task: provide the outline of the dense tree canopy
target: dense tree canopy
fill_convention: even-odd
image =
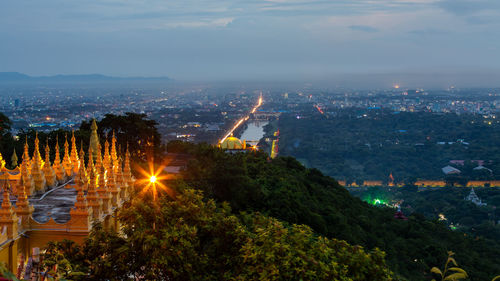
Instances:
[[[497,144],[500,143],[500,123],[495,119],[486,119],[481,115],[466,114],[460,115],[452,113],[441,114],[426,112],[399,112],[377,109],[347,108],[332,112],[329,118],[316,112],[303,116],[298,120],[294,114],[283,114],[273,126],[280,129],[279,151],[281,155],[293,156],[309,167],[314,167],[335,178],[352,182],[356,180],[378,180],[387,181],[391,172],[398,182],[410,182],[413,178],[432,179],[443,179],[442,167],[450,164],[450,160],[465,160],[465,165],[455,166],[461,170],[465,179],[485,179],[498,178],[500,174],[500,150]],[[472,170],[479,165],[470,160],[485,160],[483,164],[493,172]],[[274,129],[267,133],[272,136]]]
[[[352,196],[332,178],[323,175],[319,170],[306,168],[292,157],[281,157],[271,160],[263,153],[241,153],[232,155],[208,146],[199,145],[189,148],[185,147],[185,151],[194,155],[185,173],[185,180],[192,186],[204,190],[207,195],[221,202],[226,200],[235,211],[258,211],[287,222],[308,225],[320,234],[332,238],[343,239],[352,244],[357,244],[369,249],[376,247],[386,251],[388,265],[402,280],[425,280],[429,275],[428,270],[445,258],[448,250],[455,251],[464,268],[474,280],[486,280],[500,271],[500,264],[496,261],[500,253],[500,245],[497,241],[483,237],[471,237],[459,232],[453,232],[443,223],[427,220],[424,216],[417,213],[410,215],[407,221],[394,218],[395,209],[372,206]]]
[[[112,134],[114,133],[117,139],[117,143],[121,148],[124,151],[128,145],[133,157],[145,160],[149,149],[151,154],[159,153],[161,149],[161,137],[156,127],[158,124],[155,120],[148,119],[146,114],[140,114],[128,112],[123,115],[106,114],[104,118],[97,122],[99,136],[101,140],[110,139]],[[87,141],[90,137],[90,121],[83,121],[80,127],[82,137],[85,137],[88,133]]]
[[[391,274],[384,263],[384,254],[376,249],[369,254],[360,247],[352,246],[342,241],[315,236],[309,227],[302,225],[290,225],[259,214],[244,214],[235,217],[226,203],[218,207],[213,200],[205,200],[200,192],[188,188],[177,191],[177,195],[173,198],[163,195],[156,202],[146,193],[142,193],[145,197],[138,195],[120,211],[119,218],[122,225],[122,234],[103,230],[100,225],[96,225],[82,247],[69,242],[51,243],[43,259],[46,267],[52,269],[52,275],[79,280],[132,280],[136,278],[147,280],[360,280],[391,280]]]

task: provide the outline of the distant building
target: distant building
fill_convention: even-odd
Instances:
[[[487,204],[488,203],[483,203],[476,194],[473,188],[471,188],[471,190],[469,194],[464,200],[470,201],[476,205],[479,206],[486,206]]]
[[[492,170],[483,166],[484,165],[480,165],[476,167],[472,170],[478,171],[485,170],[490,172],[488,173],[492,173]]]
[[[460,174],[461,172],[460,170],[449,165],[446,166],[442,168],[443,173],[447,175],[454,174]]]

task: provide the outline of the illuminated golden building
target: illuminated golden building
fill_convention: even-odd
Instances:
[[[83,149],[78,156],[74,133],[71,138],[71,154],[69,150],[69,145],[66,139],[64,146],[64,154],[62,163],[57,140],[54,161],[51,165],[49,154],[50,148],[46,145],[44,161],[40,154],[38,137],[35,138],[34,154],[30,158],[26,142],[21,165],[12,161],[14,169],[10,170],[5,167],[5,160],[0,153],[0,185],[3,199],[0,210],[0,262],[5,262],[9,270],[14,273],[23,268],[34,248],[42,248],[50,241],[59,241],[66,239],[81,243],[91,230],[93,222],[102,222],[105,227],[111,229],[118,229],[118,223],[115,218],[117,210],[127,198],[135,181],[131,173],[128,149],[123,159],[115,147],[116,139],[112,138],[112,151],[110,156],[107,140],[105,144],[104,158],[101,159],[101,145],[97,137],[97,127],[93,121],[87,166],[85,165]],[[73,202],[73,206],[65,209],[51,204],[59,198]]]
[[[229,137],[228,137],[221,143],[220,144],[220,148],[224,149],[235,150],[242,150],[246,149],[246,142],[239,139],[235,137],[231,136]]]

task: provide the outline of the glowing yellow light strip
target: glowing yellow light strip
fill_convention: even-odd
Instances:
[[[246,121],[250,118],[250,115],[247,115],[247,116],[239,120],[233,127],[219,142],[219,144],[225,141],[241,124]],[[256,111],[262,104],[263,103],[262,92],[261,93],[257,104],[250,112],[250,114],[252,114],[256,112]]]

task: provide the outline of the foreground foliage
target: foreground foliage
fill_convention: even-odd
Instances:
[[[227,200],[235,211],[247,211],[260,212],[290,223],[305,224],[311,227],[318,233],[327,237],[346,240],[350,244],[361,245],[368,249],[378,247],[387,253],[386,261],[399,279],[420,281],[430,279],[429,269],[445,259],[447,251],[454,251],[473,280],[488,280],[500,271],[500,265],[497,261],[500,254],[500,242],[491,239],[467,236],[459,232],[453,232],[444,224],[426,219],[423,215],[406,213],[408,221],[394,219],[395,209],[371,206],[352,196],[332,178],[325,176],[318,170],[306,168],[292,157],[281,157],[271,160],[263,153],[243,153],[231,155],[210,147],[202,145],[180,147],[175,145],[176,152],[183,151],[194,155],[185,173],[186,181],[192,186],[204,190],[207,195],[221,202]]]
[[[304,225],[287,225],[275,219],[258,214],[242,214],[240,218],[232,214],[227,203],[218,208],[213,200],[204,200],[201,192],[190,189],[178,191],[175,200],[167,196],[161,196],[156,203],[148,197],[138,196],[120,212],[119,218],[123,225],[122,233],[105,231],[100,225],[96,225],[83,246],[78,246],[70,242],[52,243],[45,255],[46,266],[53,268],[55,259],[62,265],[57,268],[59,276],[76,280],[129,280],[136,278],[143,280],[391,280],[391,275],[384,262],[384,253],[377,249],[367,254],[360,246],[352,246],[343,241],[315,236],[310,228]],[[87,276],[80,276],[73,272],[83,272]]]
[[[443,270],[436,267],[433,267],[430,272],[439,277],[438,281],[453,281],[464,280],[469,277],[466,271],[458,267],[456,260],[452,257],[456,254],[450,251],[449,250],[448,257]],[[493,278],[492,281],[500,280],[500,275]],[[436,281],[436,279],[432,279],[432,281]]]

